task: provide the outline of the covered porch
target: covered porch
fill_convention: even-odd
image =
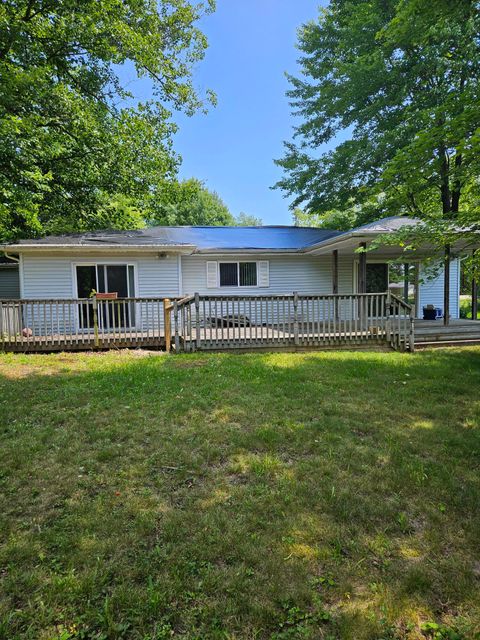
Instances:
[[[353,259],[353,292],[363,294],[389,290],[411,306],[416,320],[428,320],[434,323],[433,327],[454,325],[459,327],[460,313],[460,266],[462,258],[473,250],[460,241],[442,249],[426,244],[413,250],[392,244],[381,242],[384,236],[406,226],[413,226],[416,221],[404,218],[388,218],[379,222],[368,224],[325,241],[309,248],[309,253],[318,256],[330,256],[332,267],[332,293],[339,293],[339,260],[346,257]],[[478,315],[478,284],[473,280],[471,288],[471,318],[475,321]]]

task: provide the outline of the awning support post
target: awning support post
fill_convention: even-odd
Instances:
[[[366,293],[366,267],[367,265],[366,242],[362,242],[359,246],[362,250],[359,254],[358,279],[358,293],[362,294]]]
[[[444,323],[443,321],[444,326],[448,326],[450,317],[450,266],[451,256],[450,245],[445,245],[444,268]]]

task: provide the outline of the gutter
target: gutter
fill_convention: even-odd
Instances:
[[[196,245],[163,245],[155,244],[147,245],[143,244],[139,245],[125,244],[126,245],[116,244],[74,244],[70,245],[60,244],[28,243],[29,244],[7,245],[0,245],[0,249],[9,257],[7,251],[14,251],[17,253],[30,252],[39,253],[58,252],[79,253],[112,252],[118,252],[123,253],[127,252],[180,253],[191,254],[196,250]]]
[[[307,253],[333,245],[340,244],[354,238],[367,239],[390,232],[386,230],[377,230],[368,232],[362,231],[352,230],[342,234],[313,245],[309,245],[302,248],[301,252]]]
[[[249,249],[239,247],[237,248],[217,248],[203,249],[195,251],[194,255],[220,256],[225,255],[277,255],[288,254],[293,255],[301,253],[301,249],[275,249],[271,248]]]

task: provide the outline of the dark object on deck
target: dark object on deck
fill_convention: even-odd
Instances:
[[[214,327],[247,327],[251,326],[250,319],[246,316],[240,315],[227,315],[220,317],[211,317],[206,319],[209,324]]]
[[[438,318],[436,317],[441,317],[441,311],[439,315],[437,312],[437,308],[433,305],[427,305],[423,307],[423,319],[426,320],[435,320]]]

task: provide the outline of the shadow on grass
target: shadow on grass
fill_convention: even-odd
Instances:
[[[25,358],[26,376],[10,367],[0,380],[0,508],[1,633],[6,638],[165,638],[169,637],[198,638],[416,638],[422,621],[433,620],[456,629],[466,638],[474,637],[480,617],[480,568],[478,554],[480,524],[479,415],[480,351],[432,351],[414,355],[356,353],[158,356],[53,356]]]

